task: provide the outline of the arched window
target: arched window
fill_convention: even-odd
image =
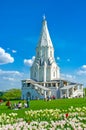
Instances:
[[[50,51],[50,57],[52,57],[52,51]]]
[[[37,56],[39,56],[39,52],[37,52]]]
[[[36,77],[36,70],[34,73],[34,77]]]
[[[55,77],[55,70],[53,73],[53,77]]]

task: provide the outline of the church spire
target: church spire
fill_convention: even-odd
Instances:
[[[47,23],[45,15],[43,17],[42,28],[40,37],[39,41],[38,46],[45,46],[50,47],[48,46],[52,47],[53,47],[53,46],[49,33],[47,25]]]

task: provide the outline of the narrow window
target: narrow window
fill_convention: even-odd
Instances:
[[[34,72],[34,77],[36,77],[36,72]]]
[[[50,57],[52,57],[52,51],[50,51]]]
[[[55,70],[53,73],[53,77],[55,77]]]

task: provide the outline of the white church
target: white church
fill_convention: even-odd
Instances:
[[[31,65],[30,74],[30,79],[28,79],[22,80],[22,99],[27,99],[27,97],[30,97],[30,99],[44,99],[48,97],[57,99],[58,98],[68,98],[83,97],[83,84],[75,83],[65,80],[61,79],[60,76],[60,69],[58,65],[56,63],[54,56],[54,49],[49,33],[47,25],[47,21],[46,20],[44,16],[42,24],[42,28],[40,36],[37,47],[36,48],[36,54],[35,59],[32,66]]]

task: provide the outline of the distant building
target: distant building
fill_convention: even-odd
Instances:
[[[27,97],[30,97],[32,99],[43,99],[48,97],[57,98],[68,98],[79,97],[83,97],[83,85],[81,84],[76,83],[72,83],[72,82],[60,79],[60,69],[58,65],[56,63],[54,56],[54,49],[49,33],[47,26],[47,22],[45,18],[45,17],[43,18],[42,29],[40,37],[38,44],[36,48],[36,54],[34,62],[30,70],[30,78],[32,79],[28,79],[22,80],[22,99],[27,99]]]

